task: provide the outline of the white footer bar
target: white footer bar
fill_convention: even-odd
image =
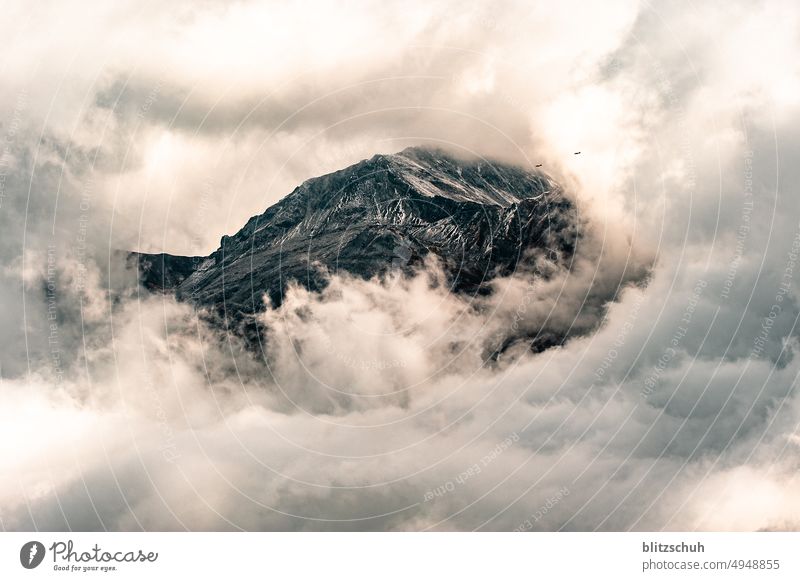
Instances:
[[[696,579],[767,580],[800,579],[800,533],[343,533],[32,533],[0,533],[0,579],[171,579],[303,579],[391,581],[498,579]]]

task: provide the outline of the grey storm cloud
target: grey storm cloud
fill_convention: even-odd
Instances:
[[[0,349],[0,473],[0,523],[5,530],[388,530],[795,530],[799,525],[797,405],[800,229],[797,120],[800,84],[796,61],[798,8],[790,2],[656,6],[622,1],[594,8],[523,3],[354,3],[313,13],[285,3],[246,2],[140,8],[131,2],[78,11],[57,4],[37,9],[11,5],[2,18],[10,47],[0,58],[0,76],[7,88],[0,100]],[[496,281],[493,295],[469,300],[437,286],[435,263],[414,277],[364,281],[336,274],[320,295],[293,288],[282,306],[263,313],[270,343],[265,360],[254,359],[237,338],[208,327],[190,306],[142,291],[115,251],[125,248],[201,255],[302,181],[379,153],[426,142],[543,168],[574,197],[585,233],[572,266],[538,283],[524,272]],[[532,332],[545,327],[574,331],[567,344],[534,355],[519,343],[488,364],[485,355],[509,329]]]

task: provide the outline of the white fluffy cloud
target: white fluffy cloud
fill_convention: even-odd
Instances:
[[[796,397],[800,203],[793,193],[800,147],[792,127],[799,105],[797,7],[789,2],[658,6],[628,2],[549,6],[526,3],[350,3],[320,8],[281,2],[207,3],[157,7],[120,3],[77,9],[62,3],[7,6],[2,17],[8,45],[0,59],[2,127],[0,293],[0,473],[0,522],[5,529],[629,529],[797,529],[800,518],[796,489],[798,404]],[[429,284],[434,266],[414,280],[360,281],[337,277],[322,296],[296,289],[283,306],[264,315],[269,341],[266,361],[254,361],[235,340],[206,327],[188,305],[140,294],[109,251],[120,247],[200,255],[302,181],[366,157],[420,143],[444,144],[521,163],[539,163],[573,194],[589,230],[574,268],[535,288],[523,274],[497,282],[495,296],[471,301]],[[513,326],[535,331],[545,325],[596,331],[534,356],[521,346],[487,362],[494,341]],[[653,265],[647,287],[628,286],[606,311],[596,298],[609,295],[645,263]]]

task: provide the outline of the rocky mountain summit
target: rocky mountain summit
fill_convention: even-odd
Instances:
[[[262,214],[252,217],[235,235],[222,237],[219,248],[206,257],[188,257],[159,254],[131,253],[138,263],[142,284],[151,291],[174,292],[179,299],[191,302],[238,324],[265,308],[263,298],[265,292],[274,305],[280,305],[288,282],[295,280],[311,290],[320,290],[326,283],[326,273],[343,272],[366,278],[380,276],[394,269],[410,273],[432,254],[443,266],[454,293],[487,293],[487,281],[522,268],[534,271],[541,256],[566,265],[573,254],[579,233],[574,207],[556,183],[542,173],[484,159],[462,159],[438,149],[414,147],[393,155],[378,155],[341,170],[308,180]]]

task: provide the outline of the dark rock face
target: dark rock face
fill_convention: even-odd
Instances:
[[[133,253],[133,257],[138,257],[141,283],[149,290],[161,291],[177,289],[183,281],[195,271],[200,261],[206,259],[202,257],[193,257],[177,256],[164,253],[154,254],[145,254]]]
[[[336,172],[308,180],[262,214],[251,218],[237,234],[222,237],[220,248],[207,257],[183,257],[161,254],[131,254],[138,261],[143,285],[152,290],[175,292],[178,296],[238,323],[264,308],[262,297],[266,292],[274,305],[280,304],[288,281],[294,280],[314,291],[325,285],[324,269],[369,278],[399,268],[409,272],[431,253],[441,261],[455,293],[486,292],[485,283],[496,276],[509,274],[518,268],[536,270],[536,253],[566,264],[574,252],[578,234],[577,221],[573,205],[554,182],[543,174],[484,160],[460,160],[440,150],[410,148],[394,155],[378,155]]]

